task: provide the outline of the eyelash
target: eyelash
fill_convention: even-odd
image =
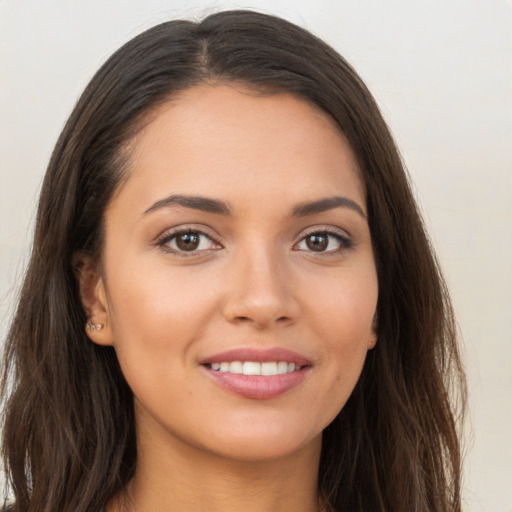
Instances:
[[[213,239],[210,235],[199,229],[191,228],[184,228],[170,233],[166,233],[156,240],[155,245],[159,247],[166,252],[181,257],[193,257],[205,252],[222,248],[220,244]],[[339,244],[339,248],[323,251],[305,250],[303,251],[325,256],[332,255],[339,255],[353,248],[355,243],[348,235],[332,229],[315,229],[304,234],[298,242],[292,248],[297,251],[301,250],[296,248],[299,244],[306,243],[307,237],[318,236],[324,236],[334,238]],[[211,244],[215,245],[218,247],[205,249],[194,249],[189,251],[168,247],[172,241],[176,241],[179,236],[188,234],[205,237],[209,240]],[[331,243],[329,240],[327,246]]]
[[[296,247],[302,243],[307,243],[306,241],[309,237],[316,236],[321,236],[334,238],[339,244],[338,248],[327,251],[315,251],[313,250],[307,251],[317,255],[329,256],[342,254],[347,251],[354,248],[355,244],[353,240],[345,233],[332,229],[323,228],[325,229],[314,229],[304,234],[298,243],[293,246]],[[328,246],[330,243],[328,240]]]
[[[212,250],[212,249],[195,249],[190,251],[182,250],[175,248],[169,247],[169,244],[180,236],[189,234],[201,237],[205,237],[214,245],[221,247],[210,235],[199,229],[191,228],[185,228],[174,231],[170,233],[166,233],[158,239],[156,241],[156,245],[166,252],[181,257],[190,257],[197,256],[197,254]],[[215,247],[213,250],[218,250]]]

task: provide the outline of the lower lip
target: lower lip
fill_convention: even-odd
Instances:
[[[203,365],[203,368],[214,382],[231,392],[246,398],[257,399],[268,399],[277,397],[284,394],[300,385],[304,380],[310,367],[304,367],[293,372],[272,376],[259,376],[229,373],[217,371]]]

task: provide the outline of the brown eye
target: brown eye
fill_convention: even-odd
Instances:
[[[322,231],[318,231],[305,235],[295,247],[295,250],[318,253],[333,254],[340,253],[353,247],[353,242],[348,236],[338,232]]]
[[[327,248],[329,243],[329,239],[328,235],[324,234],[313,234],[306,237],[305,241],[307,248],[313,251],[320,252],[325,251]]]
[[[201,231],[193,230],[182,230],[164,237],[158,242],[158,245],[172,253],[184,255],[186,253],[191,253],[190,255],[202,253],[204,251],[220,249],[220,246],[209,236]]]
[[[196,250],[199,246],[200,241],[200,237],[198,233],[188,232],[189,233],[184,233],[177,235],[175,239],[177,248],[183,251],[191,251]]]

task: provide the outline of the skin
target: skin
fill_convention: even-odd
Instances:
[[[138,511],[182,511],[207,510],[318,511],[317,476],[322,431],[342,408],[356,384],[367,353],[376,343],[375,316],[378,286],[366,210],[365,192],[352,151],[333,120],[323,111],[289,94],[260,95],[231,84],[194,86],[159,108],[131,144],[129,179],[118,189],[105,214],[105,243],[100,264],[96,265],[85,258],[80,280],[84,305],[91,321],[104,324],[104,329],[87,332],[94,343],[114,346],[125,377],[134,393],[138,441],[137,471],[127,491],[131,508]],[[220,387],[200,363],[218,352],[245,347],[260,349],[280,347],[302,354],[310,363],[302,383],[270,400],[247,398]],[[177,204],[162,205],[158,202],[172,195],[198,196],[224,202],[231,214],[208,212]],[[353,202],[299,216],[291,214],[298,205],[339,195]],[[180,251],[172,231],[183,227],[202,231],[198,251]],[[327,247],[312,246],[311,232],[319,233]],[[121,510],[121,498],[111,502],[109,510]]]

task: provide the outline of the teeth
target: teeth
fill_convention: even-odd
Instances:
[[[229,372],[232,373],[239,374],[243,374],[243,363],[239,361],[235,361],[231,363],[230,362]]]
[[[287,373],[288,369],[288,363],[286,362],[278,362],[277,365],[277,374],[283,374]]]
[[[269,376],[276,375],[277,373],[277,363],[275,362],[265,362],[261,364],[261,375]]]
[[[273,362],[262,362],[264,363],[249,361],[235,361],[231,362],[212,363],[210,366],[212,370],[221,372],[238,374],[264,376],[271,376],[290,373],[300,369],[300,366],[285,361]]]
[[[243,365],[243,374],[246,375],[261,375],[261,364],[256,362],[244,362]]]

